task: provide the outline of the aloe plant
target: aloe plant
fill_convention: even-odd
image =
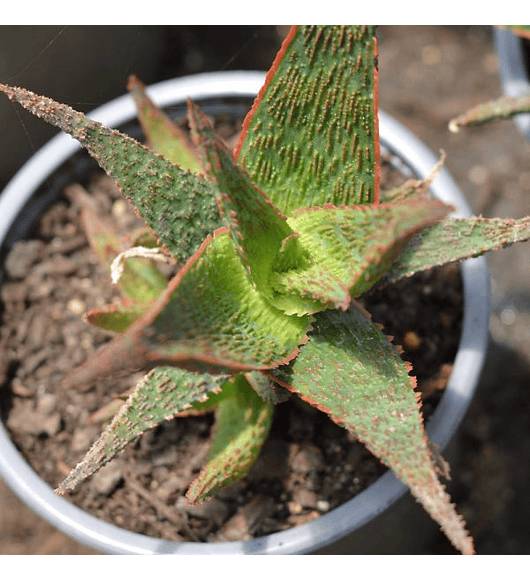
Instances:
[[[116,235],[86,211],[86,230],[98,254],[112,269],[124,296],[123,303],[88,313],[88,321],[117,333],[113,340],[67,379],[68,387],[122,370],[144,368],[146,373],[85,457],[56,490],[62,494],[96,471],[144,431],[179,414],[214,410],[217,425],[208,461],[186,495],[189,503],[205,501],[223,486],[243,476],[253,464],[268,433],[275,404],[293,392],[350,431],[402,480],[462,554],[474,553],[473,542],[437,475],[439,463],[426,437],[411,367],[400,356],[401,351],[356,301],[367,289],[439,265],[478,255],[530,237],[530,219],[512,220],[449,217],[453,208],[429,196],[427,189],[437,170],[423,181],[408,181],[395,191],[379,193],[379,151],[377,117],[377,47],[374,27],[304,26],[291,28],[245,121],[234,155],[229,151],[197,104],[188,102],[191,141],[150,101],[140,82],[132,78],[130,87],[148,140],[147,146],[91,120],[67,106],[23,89],[0,85],[2,91],[41,118],[75,137],[116,181],[146,223],[146,229],[137,233],[125,254]],[[180,269],[168,282],[156,269],[156,259],[172,260]]]

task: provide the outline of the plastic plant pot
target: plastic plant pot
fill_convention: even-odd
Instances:
[[[244,542],[209,543],[180,543],[158,539],[131,532],[97,519],[55,494],[20,455],[4,428],[0,423],[0,475],[23,501],[50,523],[72,537],[100,551],[113,554],[296,554],[316,552],[321,549],[330,553],[406,553],[410,548],[401,541],[413,525],[410,521],[410,505],[420,513],[419,517],[431,523],[430,519],[414,501],[405,485],[399,482],[391,472],[387,472],[365,490],[341,506],[302,526]],[[452,440],[470,403],[479,379],[486,351],[489,315],[488,279],[485,259],[480,257],[461,264],[464,293],[464,316],[460,343],[449,384],[426,428],[430,437],[443,452]],[[0,198],[0,245],[9,245],[27,225],[24,208],[35,192],[53,172],[79,149],[77,142],[60,133],[29,160],[6,187]],[[224,72],[202,74],[166,81],[149,87],[148,92],[158,104],[164,107],[183,104],[189,96],[200,103],[204,99],[234,96],[253,98],[263,83],[264,72]],[[380,133],[382,147],[399,158],[405,167],[416,177],[427,176],[438,159],[405,128],[384,113],[380,113]],[[135,118],[136,112],[131,97],[125,95],[95,110],[90,116],[110,126],[119,126]],[[435,180],[432,190],[435,195],[457,207],[459,216],[468,217],[471,213],[458,188],[445,168]],[[40,205],[50,204],[50,199],[41,199]],[[432,522],[435,532],[438,525]]]

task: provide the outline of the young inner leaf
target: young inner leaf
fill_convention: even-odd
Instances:
[[[264,296],[272,300],[273,294],[270,284],[271,271],[283,271],[307,265],[307,254],[298,244],[297,235],[289,225],[286,219],[264,194],[252,182],[246,172],[236,164],[231,153],[214,130],[208,119],[200,109],[190,101],[188,104],[190,121],[194,138],[201,152],[210,177],[217,186],[217,199],[221,213],[243,264],[247,269],[250,279]]]

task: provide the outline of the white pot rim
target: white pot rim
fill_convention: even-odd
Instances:
[[[74,538],[106,553],[121,554],[294,554],[312,551],[329,544],[357,529],[384,511],[408,490],[389,471],[356,497],[312,522],[296,528],[249,541],[207,544],[170,542],[127,531],[97,519],[53,493],[52,489],[38,476],[17,451],[4,427],[0,423],[0,475],[22,500],[52,524]],[[461,340],[450,382],[436,410],[426,426],[430,437],[443,451],[456,431],[469,405],[479,379],[486,351],[489,319],[488,277],[485,259],[480,257],[462,263],[465,310]],[[77,142],[61,133],[45,145],[26,163],[5,188],[0,198],[0,245],[3,241],[11,224],[37,187],[59,166],[80,148]],[[211,96],[237,96],[254,97],[263,84],[265,73],[252,71],[195,74],[149,86],[147,91],[159,105],[166,106],[191,98],[197,100]],[[380,141],[396,152],[421,176],[429,174],[438,159],[418,140],[401,125],[381,111],[380,116]],[[136,117],[135,109],[130,95],[124,95],[93,111],[89,116],[110,126],[117,126]],[[471,210],[447,170],[443,169],[432,186],[433,192],[442,199],[457,206],[459,216],[471,216]]]

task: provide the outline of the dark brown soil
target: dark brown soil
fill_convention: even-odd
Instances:
[[[330,421],[326,416],[294,398],[277,406],[270,436],[249,476],[219,492],[213,500],[201,506],[187,506],[183,496],[206,459],[214,416],[176,418],[147,433],[93,477],[67,496],[70,501],[100,518],[135,532],[175,541],[211,541],[244,540],[304,524],[353,497],[384,472],[384,468],[350,434]],[[86,202],[123,234],[139,225],[130,206],[124,202],[110,179],[98,171],[93,173],[84,187],[75,182],[64,189],[62,199],[43,214],[31,239],[19,241],[5,259],[6,278],[1,293],[4,308],[0,336],[4,384],[4,419],[16,443],[33,468],[54,488],[86,452],[101,430],[101,425],[86,421],[99,409],[134,385],[134,377],[114,377],[99,381],[95,388],[64,391],[60,386],[67,373],[110,338],[108,333],[85,324],[82,313],[117,299],[117,292],[110,284],[108,273],[99,263],[86,240],[79,212]],[[406,350],[405,356],[413,362],[420,390],[426,394],[425,413],[430,415],[447,381],[459,340],[462,301],[459,269],[455,266],[431,272],[366,295],[362,301],[375,318]],[[238,128],[221,119],[217,122],[220,132],[231,141]],[[384,190],[394,185],[398,177],[386,164]]]

